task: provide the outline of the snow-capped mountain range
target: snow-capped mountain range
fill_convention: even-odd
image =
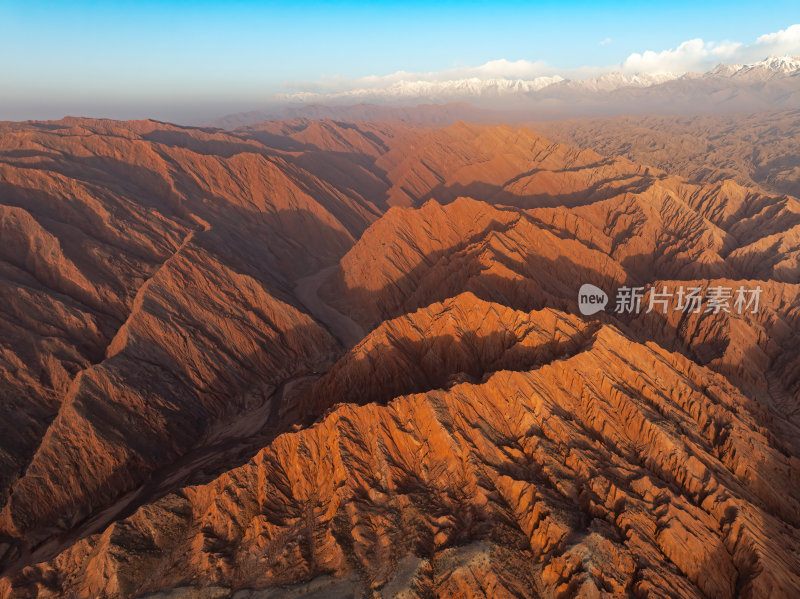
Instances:
[[[393,118],[412,123],[443,123],[455,120],[492,121],[503,119],[508,121],[553,120],[563,118],[652,114],[665,115],[682,115],[750,113],[759,111],[796,109],[800,104],[800,57],[772,56],[763,60],[747,64],[721,64],[705,73],[644,73],[630,74],[612,71],[587,79],[569,79],[556,75],[525,79],[501,78],[468,78],[439,81],[423,80],[402,80],[383,87],[366,87],[331,93],[302,92],[275,97],[260,110],[228,115],[215,121],[214,125],[229,128],[255,123],[268,119],[307,118],[325,118],[351,120],[369,120]]]
[[[627,74],[615,71],[605,73],[588,79],[570,80],[558,75],[538,77],[534,79],[470,78],[439,81],[421,80],[402,80],[385,87],[368,87],[328,93],[310,92],[299,92],[277,96],[278,101],[307,103],[320,102],[359,102],[368,101],[389,102],[416,99],[436,101],[467,100],[534,96],[543,92],[564,93],[606,93],[629,88],[648,88],[676,80],[703,79],[725,79],[744,82],[768,81],[775,78],[792,77],[800,74],[800,57],[772,56],[755,63],[729,65],[721,64],[704,74],[643,73]]]
[[[719,65],[714,69],[706,74],[706,77],[725,77],[766,81],[774,77],[789,76],[794,76],[800,73],[800,57],[782,56],[783,57],[773,56],[752,64]]]

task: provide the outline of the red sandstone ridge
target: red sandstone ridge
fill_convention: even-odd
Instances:
[[[691,182],[664,170],[551,142],[528,129],[457,124],[443,128],[299,119],[226,131],[137,122],[68,119],[55,123],[0,124],[0,332],[0,568],[0,597],[258,597],[262,596],[481,597],[594,596],[792,597],[800,593],[800,356],[800,203],[794,196],[714,176]],[[761,286],[761,307],[754,312],[616,314],[579,315],[576,292],[589,282],[612,294],[618,286]]]
[[[800,194],[800,162],[796,149],[795,135],[800,119],[800,112],[796,109],[746,114],[685,117],[630,116],[600,119],[572,119],[563,121],[531,123],[530,127],[554,140],[591,149],[606,155],[623,155],[638,163],[651,165],[694,180],[712,182],[730,179],[751,187],[760,187],[775,193],[787,193],[797,198]]]
[[[175,475],[160,471],[207,442],[241,435],[238,422],[251,412],[250,435],[267,424],[273,395],[289,380],[319,368],[336,353],[336,341],[304,312],[291,293],[294,279],[337,260],[372,216],[362,201],[317,178],[262,147],[242,144],[235,138],[152,123],[69,121],[56,126],[12,126],[2,137],[3,243],[3,292],[10,309],[3,313],[5,386],[2,477],[4,497],[0,526],[11,542],[0,545],[1,563],[29,560],[37,547],[48,552],[59,546],[58,535],[87,524],[92,515],[101,511],[112,519],[142,492],[144,483],[159,488],[157,478]]]
[[[730,374],[739,384],[774,388],[774,396],[798,392],[798,365],[796,361],[798,302],[796,284],[765,282],[754,277],[772,278],[773,269],[760,260],[740,261],[741,250],[730,248],[736,238],[672,196],[650,192],[639,196],[626,195],[577,208],[501,209],[465,198],[443,206],[431,201],[419,209],[392,209],[371,227],[341,261],[319,292],[368,331],[384,320],[468,289],[483,298],[523,309],[555,307],[577,312],[577,291],[583,282],[611,290],[622,284],[676,287],[680,285],[763,287],[763,301],[757,314],[682,314],[673,310],[665,318],[656,313],[622,321],[642,340],[654,339],[669,348],[685,351],[696,360]],[[748,252],[769,247],[763,240],[746,245]],[[657,254],[643,253],[648,244],[660,248]],[[764,371],[771,371],[770,383],[764,380]],[[635,238],[625,235],[635,230]]]
[[[800,506],[799,485],[778,482],[796,477],[796,461],[777,450],[748,414],[749,401],[721,377],[657,346],[633,343],[610,326],[580,333],[580,320],[555,312],[525,314],[463,295],[381,327],[331,371],[330,391],[345,379],[362,386],[370,405],[342,404],[309,429],[280,436],[249,463],[204,486],[192,487],[160,500],[67,551],[52,562],[31,568],[6,582],[6,592],[26,596],[26,589],[40,588],[39,597],[73,593],[97,596],[133,595],[202,579],[221,588],[295,584],[327,575],[339,580],[338,589],[357,594],[389,588],[410,596],[536,596],[565,593],[703,597],[762,596],[791,597],[800,591],[800,569],[794,557],[800,545],[792,532]],[[414,342],[433,350],[445,330],[452,336],[454,362],[431,367],[440,375],[481,364],[487,371],[481,381],[436,380],[428,391],[423,378],[413,382],[420,392],[394,398],[394,352],[405,355]],[[378,376],[370,382],[362,376],[361,361],[370,359]],[[553,338],[573,339],[576,334],[584,338],[553,352]],[[480,344],[482,329],[492,330],[503,341]],[[432,327],[436,334],[430,341],[417,341]]]

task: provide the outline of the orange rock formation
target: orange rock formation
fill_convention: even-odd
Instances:
[[[509,597],[534,596],[795,597],[800,593],[800,203],[792,196],[724,179],[685,180],[659,169],[553,143],[529,130],[457,124],[441,129],[390,124],[300,120],[265,123],[229,132],[156,123],[67,119],[58,122],[0,124],[0,289],[6,308],[1,312],[0,597]],[[621,285],[646,287],[643,303],[661,286],[761,287],[761,304],[756,312],[643,313],[579,315],[576,292],[584,282],[613,293]]]

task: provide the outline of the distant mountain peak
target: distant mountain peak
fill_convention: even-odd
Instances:
[[[300,92],[278,96],[283,100],[309,102],[324,100],[358,100],[366,98],[383,98],[387,99],[418,98],[423,97],[435,99],[461,97],[497,97],[538,91],[553,84],[565,81],[563,77],[557,75],[538,77],[530,80],[497,78],[483,79],[476,77],[439,81],[418,80],[414,81],[398,81],[385,88],[363,88],[330,93]]]
[[[751,66],[759,66],[786,73],[791,73],[800,70],[800,56],[777,56],[773,55]]]
[[[736,113],[795,108],[800,97],[800,56],[774,55],[752,63],[734,64],[721,63],[706,72],[654,71],[625,72],[622,68],[599,73],[592,77],[571,79],[555,74],[530,78],[472,77],[437,80],[425,78],[395,81],[382,87],[365,87],[336,91],[304,91],[274,96],[266,111],[230,115],[213,122],[217,127],[230,128],[253,124],[269,119],[279,120],[301,116],[312,119],[329,118],[342,120],[371,121],[389,118],[408,123],[445,125],[457,120],[494,121],[500,117],[524,120],[632,114],[677,114]]]
[[[657,86],[678,79],[734,79],[758,81],[779,77],[790,76],[800,71],[800,57],[784,56],[771,56],[754,63],[729,65],[722,63],[704,74],[679,74],[668,72],[650,72],[624,73],[620,71],[610,71],[585,79],[570,79],[557,75],[542,76],[531,79],[497,78],[482,79],[475,77],[437,81],[431,80],[411,80],[397,81],[386,87],[359,88],[334,92],[298,92],[277,96],[277,101],[306,103],[323,102],[332,102],[336,103],[373,101],[388,102],[426,99],[432,101],[509,99],[531,97],[543,92],[566,90],[582,93],[611,92],[628,88],[645,88]]]
[[[729,65],[722,63],[707,73],[705,77],[724,77],[748,79],[767,79],[776,76],[780,76],[793,75],[800,72],[800,57],[790,56],[778,56],[772,55],[760,61],[753,63]]]

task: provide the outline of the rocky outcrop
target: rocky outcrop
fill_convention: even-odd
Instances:
[[[457,124],[441,129],[383,123],[295,120],[257,125],[229,132],[156,123],[67,119],[56,123],[0,124],[0,289],[6,309],[0,312],[0,411],[0,597],[260,597],[284,596],[464,597],[577,596],[791,597],[799,593],[800,361],[799,205],[796,199],[713,177],[694,183],[655,168],[550,142],[527,129]],[[682,286],[708,293],[715,287],[761,289],[759,307],[752,311],[648,309],[657,292]],[[578,310],[578,288],[588,282],[609,294],[607,310],[585,317]],[[623,286],[643,288],[639,313],[614,310],[615,292]]]
[[[340,351],[335,340],[302,309],[291,292],[296,278],[335,261],[349,246],[371,216],[361,202],[260,146],[245,145],[235,137],[153,123],[70,120],[55,124],[7,125],[0,148],[2,174],[3,294],[9,300],[0,320],[7,334],[3,346],[4,413],[2,439],[3,510],[0,514],[0,561],[5,569],[57,551],[75,531],[105,526],[122,511],[147,499],[143,486],[160,487],[159,479],[173,476],[163,470],[228,426],[233,437],[239,434],[235,421],[248,413],[266,427],[272,397],[285,382],[326,365]]]
[[[797,151],[796,130],[800,113],[795,109],[783,111],[770,110],[749,114],[668,117],[650,116],[630,116],[600,119],[571,119],[562,121],[531,123],[530,127],[557,141],[585,148],[590,148],[605,155],[624,156],[638,163],[651,165],[693,180],[708,182],[732,180],[749,187],[760,187],[774,193],[800,196],[800,164]]]
[[[508,350],[494,352],[499,358],[543,338],[550,325],[571,333],[580,322],[559,312],[520,313],[464,295],[408,316],[375,333],[332,370],[332,379],[359,382],[369,405],[342,404],[312,427],[280,436],[249,463],[206,485],[188,488],[145,507],[100,534],[80,542],[52,562],[31,568],[3,584],[17,596],[124,596],[201,583],[226,588],[260,587],[332,576],[375,596],[495,596],[574,594],[791,597],[800,590],[800,570],[792,556],[800,548],[795,534],[800,503],[796,458],[785,454],[749,415],[753,403],[720,376],[656,345],[631,342],[612,326],[602,326],[564,354],[541,354],[519,370],[499,370],[478,381],[451,380],[437,388],[395,398],[382,373],[393,370],[394,355],[381,345],[389,337],[398,352],[429,326],[442,326],[467,353],[476,347],[471,328],[476,313],[491,317],[480,326],[508,331],[531,331]],[[377,374],[372,383],[360,378],[358,357],[367,352]]]

